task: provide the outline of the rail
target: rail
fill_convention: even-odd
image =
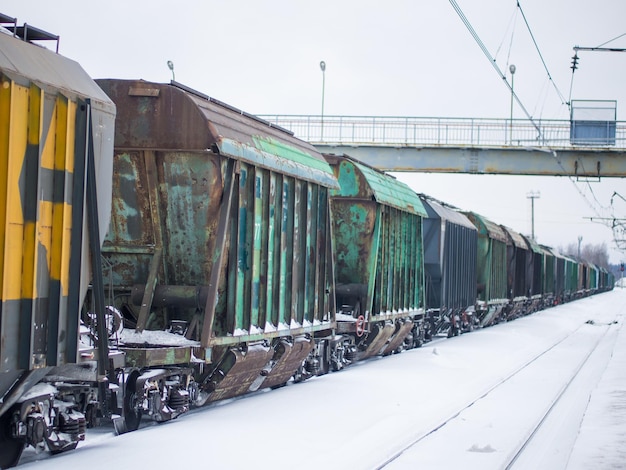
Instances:
[[[425,146],[481,146],[573,148],[585,147],[606,149],[626,149],[626,121],[597,121],[537,120],[533,122],[523,119],[458,118],[414,117],[362,116],[279,115],[259,115],[262,119],[293,132],[295,136],[313,144],[338,145]]]

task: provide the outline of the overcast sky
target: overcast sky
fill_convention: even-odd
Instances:
[[[326,61],[325,115],[368,115],[508,118],[510,111],[510,94],[448,0],[323,0],[311,1],[285,0],[111,1],[96,4],[78,0],[3,0],[0,12],[60,36],[60,53],[78,61],[95,78],[135,78],[163,82],[173,78],[166,61],[173,61],[176,80],[253,114],[320,114],[322,75],[318,62]],[[568,119],[569,111],[563,100],[578,99],[617,100],[617,119],[626,121],[626,53],[580,52],[579,67],[572,82],[571,60],[574,46],[598,46],[626,33],[626,2],[620,0],[519,0],[553,81],[549,79],[515,0],[456,0],[502,71],[516,64],[515,90],[530,116],[545,119]],[[524,233],[530,233],[530,190],[542,193],[535,203],[535,231],[539,242],[557,247],[576,242],[580,235],[584,244],[605,242],[612,248],[613,233],[608,227],[589,221],[588,217],[626,217],[626,202],[616,197],[612,213],[609,200],[615,191],[626,198],[626,179],[605,179],[600,183],[574,183],[569,178],[406,174],[400,176],[418,192],[424,192],[466,209],[473,210]],[[625,254],[610,250],[612,263],[626,260]],[[606,45],[626,48],[626,35]],[[515,118],[525,117],[516,104]]]

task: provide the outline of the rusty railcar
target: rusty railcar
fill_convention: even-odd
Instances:
[[[338,314],[337,332],[349,334],[354,342],[346,348],[351,357],[364,358],[379,354],[388,354],[400,349],[417,345],[423,338],[424,299],[423,294],[424,267],[423,258],[422,220],[426,213],[419,196],[405,184],[394,178],[346,156],[326,155],[340,184],[340,189],[332,192],[332,203],[335,247],[336,291]]]
[[[86,408],[92,404],[83,393],[74,392],[70,383],[57,386],[50,374],[70,381],[78,375],[101,384],[105,391],[107,355],[106,330],[100,330],[101,346],[97,351],[92,348],[84,357],[79,344],[80,314],[91,281],[91,261],[99,262],[100,239],[104,237],[109,221],[115,108],[111,101],[77,63],[45,48],[31,44],[23,38],[24,29],[13,21],[12,34],[0,31],[0,246],[0,468],[16,464],[26,444],[59,452],[73,448],[84,437]],[[29,36],[42,40],[57,37],[30,26]],[[104,302],[98,302],[99,326],[104,327]],[[0,19],[6,24],[7,17],[1,14]]]
[[[149,368],[177,371],[176,366],[195,363],[194,384],[180,384],[196,403],[227,398],[260,388],[281,386],[295,374],[315,373],[315,365],[304,371],[302,365],[315,349],[315,336],[326,335],[334,328],[335,317],[329,201],[329,191],[339,186],[328,164],[315,149],[282,129],[175,82],[163,84],[142,81],[105,79],[97,81],[117,105],[114,166],[113,205],[110,229],[102,249],[109,268],[104,270],[116,305],[130,331],[123,332],[121,342],[129,363],[137,369],[126,386],[144,396],[142,376],[154,374]],[[169,338],[155,339],[152,331],[169,331]],[[144,412],[136,400],[126,408],[137,408],[136,415]]]
[[[481,326],[486,326],[501,320],[505,314],[509,301],[507,290],[507,262],[506,255],[507,239],[506,234],[502,228],[490,220],[478,214],[471,212],[464,213],[477,229],[478,238],[477,243],[477,313],[479,317]]]

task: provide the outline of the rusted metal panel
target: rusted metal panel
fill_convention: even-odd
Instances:
[[[309,334],[334,327],[334,319],[331,232],[328,188],[337,187],[337,182],[329,166],[313,148],[286,133],[250,116],[176,86],[135,81],[105,80],[100,83],[116,102],[119,110],[116,139],[114,206],[111,228],[105,246],[117,299],[137,317],[138,306],[129,301],[149,295],[154,272],[157,277],[147,329],[165,329],[173,319],[188,323],[187,338],[200,339],[204,349],[227,345],[242,345],[283,336]],[[218,363],[221,353],[206,359]],[[162,263],[157,263],[158,251],[162,249]]]
[[[136,367],[150,367],[170,365],[185,364],[190,363],[192,355],[191,352],[191,347],[161,347],[155,348],[156,347],[148,348],[139,347],[135,348],[120,348],[126,355],[126,365]]]
[[[260,388],[265,388],[278,386],[286,383],[301,365],[316,343],[311,338],[299,337],[292,342],[284,340],[280,340],[275,348],[275,352],[272,360],[277,363],[268,371],[264,380],[260,385]]]
[[[476,227],[478,232],[477,259],[477,289],[478,293],[477,298],[482,301],[488,302],[498,302],[508,299],[507,288],[507,278],[506,235],[500,226],[477,214],[473,213],[464,213]]]
[[[505,226],[501,226],[502,228],[507,234],[510,238],[509,242],[512,242],[516,248],[527,250],[529,249],[529,245],[524,237],[518,232],[510,228]]]
[[[422,216],[427,214],[417,194],[405,184],[388,175],[357,161],[353,160],[346,156],[326,155],[328,161],[338,166],[337,178],[346,184],[334,191],[332,195],[341,195],[345,197],[357,197],[365,199],[370,198],[375,200],[382,204]],[[352,175],[356,170],[357,174]]]
[[[382,173],[373,177],[374,170],[369,169],[365,175],[358,164],[344,157],[327,156],[333,167],[341,185],[341,190],[334,193],[332,200],[336,261],[337,296],[339,308],[348,309],[354,317],[363,314],[370,322],[409,314],[422,307],[423,272],[422,257],[421,212],[415,209],[424,206],[420,203],[412,205],[400,204],[405,209],[398,209],[398,204],[390,205],[375,199],[375,189],[369,184],[373,181],[377,188],[389,188],[389,195],[397,184],[399,193],[407,189],[399,189],[404,184]]]
[[[99,84],[120,108],[120,118],[117,122],[115,146],[119,148],[141,148],[206,151],[210,149],[240,161],[309,181],[335,187],[336,183],[326,162],[312,146],[296,138],[292,134],[251,115],[175,83],[163,84],[132,80],[98,80]]]
[[[254,382],[259,376],[262,369],[270,360],[274,353],[273,349],[262,345],[256,344],[245,349],[233,348],[228,351],[207,383],[208,388],[210,392],[209,401],[215,401],[241,395],[246,393]]]

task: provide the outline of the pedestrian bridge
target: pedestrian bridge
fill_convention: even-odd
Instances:
[[[591,121],[504,119],[349,116],[264,115],[259,116],[272,124],[291,131],[298,137],[312,144],[322,153],[349,155],[381,170],[399,172],[421,172],[571,176],[590,179],[626,176],[626,121]]]

